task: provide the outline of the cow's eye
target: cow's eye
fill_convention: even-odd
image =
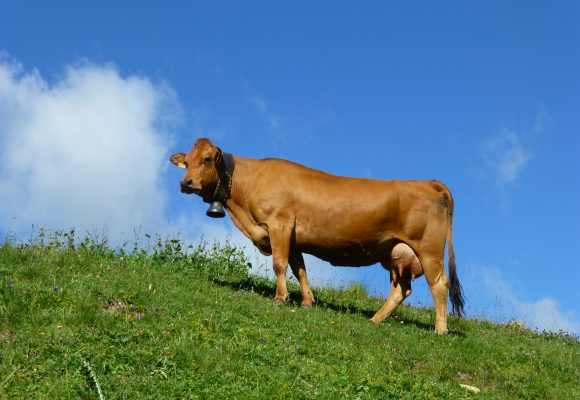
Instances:
[[[206,157],[205,159],[204,157],[203,164],[205,165],[209,165],[212,159],[210,158],[212,157]]]

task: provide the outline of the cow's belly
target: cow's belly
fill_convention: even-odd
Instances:
[[[383,261],[394,244],[391,242],[395,237],[386,230],[382,229],[381,225],[383,221],[372,223],[369,218],[357,218],[354,222],[350,222],[336,218],[334,221],[314,221],[297,225],[296,232],[296,244],[298,249],[337,266],[362,266],[371,265]]]
[[[299,246],[299,250],[305,253],[310,254],[316,257],[329,262],[335,266],[364,266],[371,265],[384,260],[387,253],[388,255],[388,243],[381,244],[377,243],[349,243],[338,246],[334,246],[330,247],[321,245],[304,244]]]

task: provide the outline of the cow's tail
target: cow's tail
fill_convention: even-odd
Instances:
[[[454,315],[461,317],[464,313],[464,306],[465,302],[462,288],[457,275],[455,257],[453,246],[452,233],[453,211],[454,207],[453,200],[450,192],[447,189],[445,195],[447,198],[448,220],[448,227],[446,239],[447,239],[448,253],[448,260],[449,278],[450,284],[449,289],[449,293],[452,306],[452,311]]]

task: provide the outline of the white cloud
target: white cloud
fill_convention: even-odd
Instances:
[[[523,319],[531,326],[543,330],[557,332],[561,330],[574,333],[580,336],[580,323],[577,318],[576,314],[574,310],[560,311],[560,305],[554,300],[548,297],[542,297],[541,299],[529,303],[521,302],[515,298],[511,300]]]
[[[490,138],[483,146],[483,159],[488,169],[492,172],[501,188],[508,184],[514,182],[519,176],[531,157],[531,153],[524,148],[518,135],[514,132],[508,129],[502,129],[499,133]]]
[[[249,100],[253,105],[256,109],[261,118],[266,122],[269,128],[276,131],[281,129],[282,125],[282,118],[276,114],[270,111],[268,102],[262,98],[255,96],[249,96]]]
[[[507,281],[499,269],[495,268],[485,268],[477,267],[470,269],[474,272],[470,278],[471,282],[466,282],[466,289],[470,286],[476,288],[483,289],[480,300],[491,300],[495,302],[495,307],[502,307],[502,310],[495,310],[496,314],[501,312],[500,320],[506,319],[514,319],[522,323],[529,328],[541,331],[549,331],[553,332],[566,331],[580,336],[580,322],[574,309],[563,310],[560,304],[555,300],[547,296],[543,296],[537,300],[527,301],[523,295],[518,292],[511,283]]]
[[[538,135],[542,134],[550,123],[552,119],[551,115],[550,115],[545,107],[540,106],[536,115],[536,119],[532,130],[534,134]]]
[[[132,233],[135,226],[154,233],[164,222],[166,191],[162,188],[161,177],[167,164],[166,153],[169,136],[165,131],[180,112],[172,91],[162,85],[155,85],[147,79],[136,76],[122,77],[113,66],[86,63],[67,67],[62,75],[53,83],[48,83],[37,70],[26,72],[20,65],[0,59],[0,196],[2,203],[0,210],[0,230],[5,232],[9,229],[18,234],[28,231],[32,224],[56,228],[74,227],[79,231],[106,230],[114,237],[122,232]]]

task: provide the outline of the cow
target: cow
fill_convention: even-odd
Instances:
[[[286,284],[286,273],[289,265],[300,285],[303,307],[311,307],[315,301],[307,276],[303,254],[310,254],[335,266],[366,266],[379,263],[390,272],[390,293],[385,303],[370,320],[375,323],[383,322],[411,293],[411,282],[417,277],[425,274],[435,305],[435,333],[447,333],[447,302],[449,293],[454,314],[462,316],[464,304],[463,292],[457,276],[452,237],[453,199],[446,185],[434,180],[378,180],[337,176],[281,159],[253,159],[240,157],[225,153],[207,138],[197,139],[189,153],[176,153],[170,157],[170,162],[187,171],[180,183],[181,192],[188,194],[197,194],[205,201],[218,208],[223,204],[236,227],[266,256],[272,256],[276,285],[275,299],[280,302],[288,301],[289,295]],[[447,241],[449,281],[444,269],[444,253]]]

